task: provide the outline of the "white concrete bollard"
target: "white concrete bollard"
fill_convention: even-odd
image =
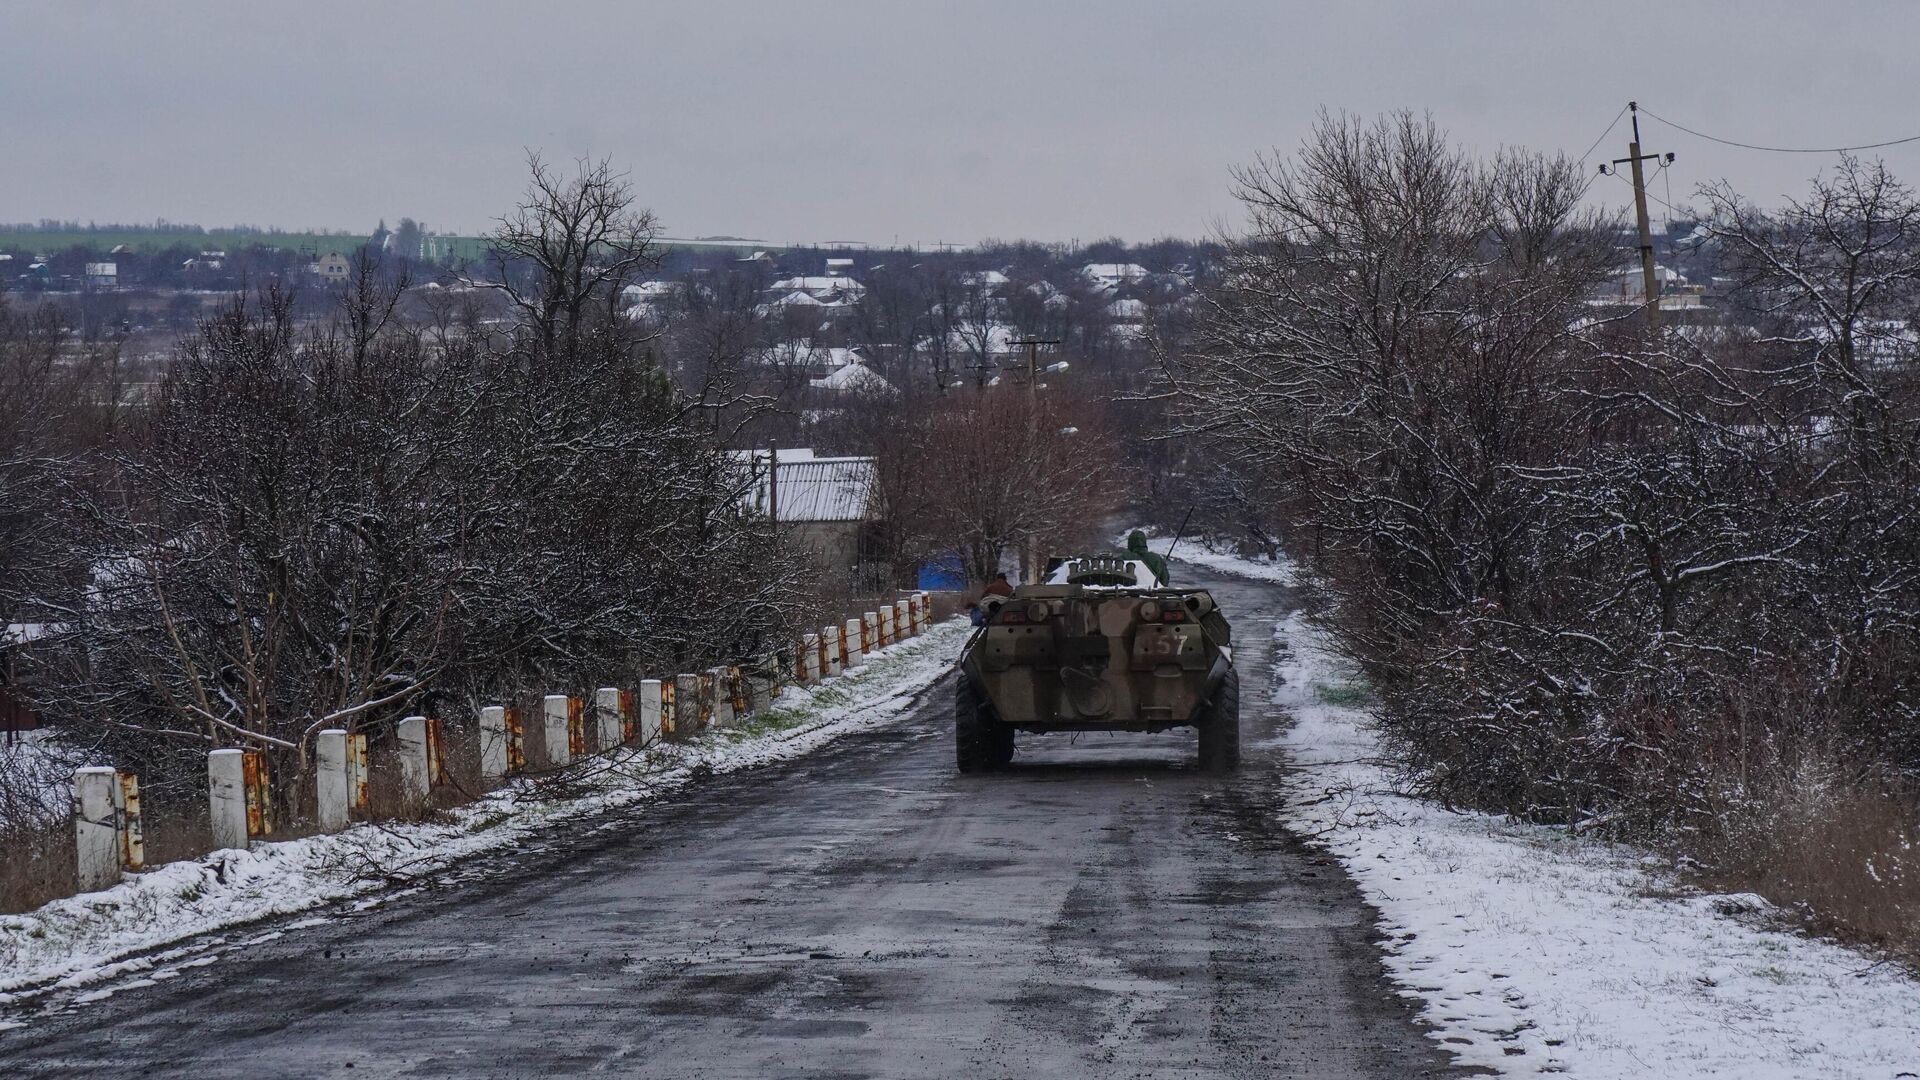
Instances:
[[[493,785],[503,781],[508,772],[509,764],[508,747],[509,737],[507,729],[506,710],[504,706],[488,706],[479,710],[479,736],[480,778],[483,784]]]
[[[410,716],[401,720],[396,727],[397,747],[402,799],[411,804],[424,802],[429,794],[429,746],[426,717]]]
[[[616,688],[603,687],[595,690],[595,713],[598,747],[603,754],[625,743],[625,736],[621,705],[621,692]]]
[[[662,734],[663,695],[661,679],[648,679],[641,682],[638,701],[639,719],[638,735],[642,744],[648,744],[658,740]]]
[[[232,849],[247,850],[249,843],[244,750],[228,748],[210,751],[208,756],[210,821],[212,842],[215,850]]]
[[[543,727],[548,763],[551,767],[563,767],[571,764],[572,758],[569,719],[569,698],[565,695],[545,695],[543,699]]]
[[[804,660],[807,683],[817,683],[823,676],[821,660],[822,647],[820,635],[812,634],[806,636],[804,643]]]
[[[863,622],[859,619],[849,619],[845,624],[842,638],[843,668],[850,669],[858,667],[865,660],[862,648]]]
[[[844,639],[844,626],[829,626],[822,629],[823,663],[826,677],[838,676],[844,672],[844,651],[842,647]]]
[[[317,827],[324,832],[334,832],[345,828],[349,822],[349,804],[347,732],[340,729],[327,729],[317,733],[315,742],[316,764],[315,782]]]
[[[904,640],[913,634],[910,618],[907,609],[907,603],[903,600],[896,600],[891,607],[892,617],[892,624],[894,628],[896,641]]]
[[[884,605],[877,610],[877,625],[876,644],[880,647],[889,646],[895,642],[894,630],[893,609],[891,605]]]
[[[862,643],[863,656],[878,649],[881,643],[879,639],[879,618],[876,612],[870,611],[863,614],[862,619],[863,632]]]
[[[717,729],[731,728],[735,721],[735,708],[730,668],[722,666],[709,669],[708,673],[711,690],[711,725]]]
[[[931,627],[933,620],[933,610],[931,594],[924,591],[918,594],[920,613],[920,625],[923,630]]]
[[[73,818],[75,826],[77,883],[81,892],[92,892],[111,887],[120,881],[122,862],[119,816],[116,811],[114,794],[118,784],[118,774],[113,767],[97,766],[76,769],[73,783]]]

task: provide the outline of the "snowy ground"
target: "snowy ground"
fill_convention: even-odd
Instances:
[[[1298,720],[1279,739],[1299,764],[1287,813],[1290,825],[1338,857],[1381,915],[1390,974],[1460,1061],[1507,1076],[1553,1075],[1595,1079],[1725,1077],[1747,1080],[1885,1080],[1920,1076],[1920,986],[1892,967],[1839,946],[1768,928],[1767,903],[1753,896],[1699,895],[1664,879],[1654,863],[1631,849],[1572,838],[1565,831],[1516,825],[1488,815],[1459,813],[1396,792],[1356,680],[1320,631],[1294,615],[1275,628],[1272,699]],[[1273,582],[1295,579],[1288,565],[1249,561],[1183,541],[1175,560]]]
[[[1149,549],[1164,555],[1172,548],[1174,564],[1185,563],[1222,571],[1242,577],[1284,585],[1293,583],[1296,578],[1291,564],[1249,558],[1239,555],[1209,539],[1192,537],[1177,538],[1156,534],[1154,530],[1146,529]],[[1124,548],[1128,533],[1123,531],[1115,541],[1117,547]],[[1170,568],[1176,587],[1180,584],[1178,572]]]
[[[80,987],[151,968],[179,957],[154,950],[202,934],[358,897],[357,904],[374,904],[411,879],[425,880],[464,857],[518,844],[540,829],[607,809],[657,798],[687,783],[699,769],[722,773],[802,755],[839,736],[887,724],[950,668],[970,628],[958,619],[935,625],[920,637],[874,653],[861,669],[816,688],[787,688],[770,709],[737,728],[588,761],[568,771],[564,798],[537,780],[523,780],[449,814],[447,823],[360,825],[338,834],[254,845],[251,851],[221,851],[136,874],[112,889],[55,901],[24,915],[0,916],[0,1006],[46,989]]]

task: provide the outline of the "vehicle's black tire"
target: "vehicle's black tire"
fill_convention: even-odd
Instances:
[[[1014,746],[1014,734],[1011,728],[997,721],[990,706],[964,674],[957,680],[955,734],[956,762],[961,773],[987,772],[1003,768],[1011,762]]]
[[[1198,764],[1203,770],[1214,773],[1229,773],[1238,766],[1240,757],[1240,738],[1237,672],[1229,668],[1202,711],[1198,726]]]

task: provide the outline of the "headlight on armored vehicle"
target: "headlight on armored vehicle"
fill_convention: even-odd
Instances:
[[[1141,602],[1138,609],[1141,620],[1149,622],[1157,622],[1161,614],[1161,608],[1159,602],[1155,600],[1149,599]]]

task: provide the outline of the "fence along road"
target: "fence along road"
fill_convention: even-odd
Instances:
[[[1271,624],[1288,610],[1283,588],[1189,573],[1213,587],[1236,624],[1247,754],[1240,774],[1226,780],[1194,772],[1192,734],[1024,740],[1011,773],[961,777],[952,767],[950,679],[892,727],[843,739],[810,758],[715,779],[666,804],[613,813],[544,846],[472,862],[438,886],[227,952],[154,985],[132,985],[0,1035],[0,1075],[473,1077],[605,1074],[638,1077],[1393,1077],[1453,1075],[1382,977],[1366,910],[1341,872],[1273,824],[1272,790],[1286,762],[1264,744],[1279,718],[1262,710]]]

